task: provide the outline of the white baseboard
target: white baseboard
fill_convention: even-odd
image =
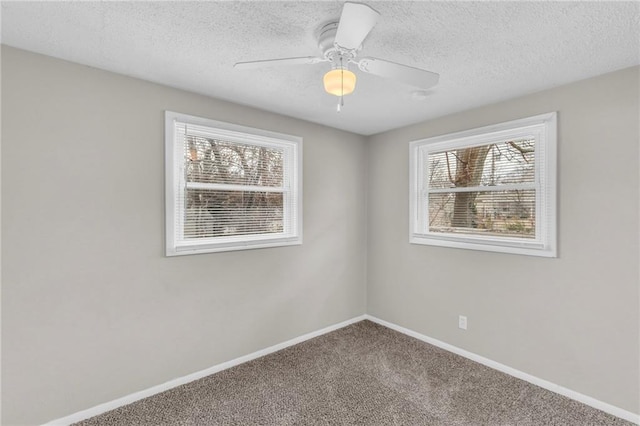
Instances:
[[[628,411],[534,376],[465,350],[406,328],[366,314],[351,319],[295,338],[235,359],[214,366],[152,387],[93,407],[46,423],[44,426],[58,426],[69,425],[154,395],[232,367],[269,354],[366,319],[451,352],[533,384],[631,422],[640,424],[640,415]]]
[[[414,331],[367,314],[364,317],[369,320],[404,334],[415,338],[474,361],[527,382],[577,401],[625,420],[638,424],[640,424],[640,415],[620,408],[572,390],[534,376],[465,350]]]
[[[133,393],[128,395],[58,419],[51,421],[42,426],[64,426],[90,418],[106,412],[151,396],[224,370],[286,348],[313,338],[347,326],[365,319],[365,314],[357,317],[332,325],[317,331],[311,332],[289,340],[252,353],[176,379],[171,380],[144,390]]]

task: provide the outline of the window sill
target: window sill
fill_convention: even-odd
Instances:
[[[292,238],[287,238],[239,242],[227,243],[207,243],[184,245],[176,247],[166,247],[166,257],[176,256],[199,254],[234,251],[257,249],[296,245],[302,245],[302,237],[294,237]]]
[[[504,239],[485,239],[481,241],[468,238],[451,237],[443,236],[427,236],[419,234],[410,235],[410,244],[429,245],[443,247],[456,248],[513,254],[555,258],[557,255],[555,247],[545,247],[541,242],[519,240],[511,241]]]

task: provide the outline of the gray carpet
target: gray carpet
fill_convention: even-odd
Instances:
[[[363,321],[283,350],[78,423],[83,426],[102,425],[524,425],[632,425],[625,421],[384,327],[368,321]]]

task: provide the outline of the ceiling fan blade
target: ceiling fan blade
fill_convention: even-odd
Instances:
[[[424,89],[430,88],[438,83],[439,79],[439,74],[421,69],[376,58],[366,57],[357,62],[359,69],[365,72],[387,78],[396,80],[402,83]]]
[[[344,5],[338,26],[335,38],[335,44],[340,47],[349,50],[358,49],[371,30],[375,25],[380,14],[370,7],[364,4],[346,2]]]
[[[302,65],[315,64],[320,62],[327,61],[323,58],[309,56],[311,57],[296,57],[290,58],[272,59],[252,61],[242,62],[238,62],[234,64],[234,68],[243,69],[251,69],[265,67],[285,65]]]

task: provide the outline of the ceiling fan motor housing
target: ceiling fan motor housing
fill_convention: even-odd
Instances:
[[[362,44],[356,49],[345,49],[341,48],[335,44],[335,39],[339,22],[331,22],[321,27],[319,31],[318,44],[324,58],[328,60],[332,63],[333,68],[347,68],[348,63],[355,58],[357,52],[362,48]]]

